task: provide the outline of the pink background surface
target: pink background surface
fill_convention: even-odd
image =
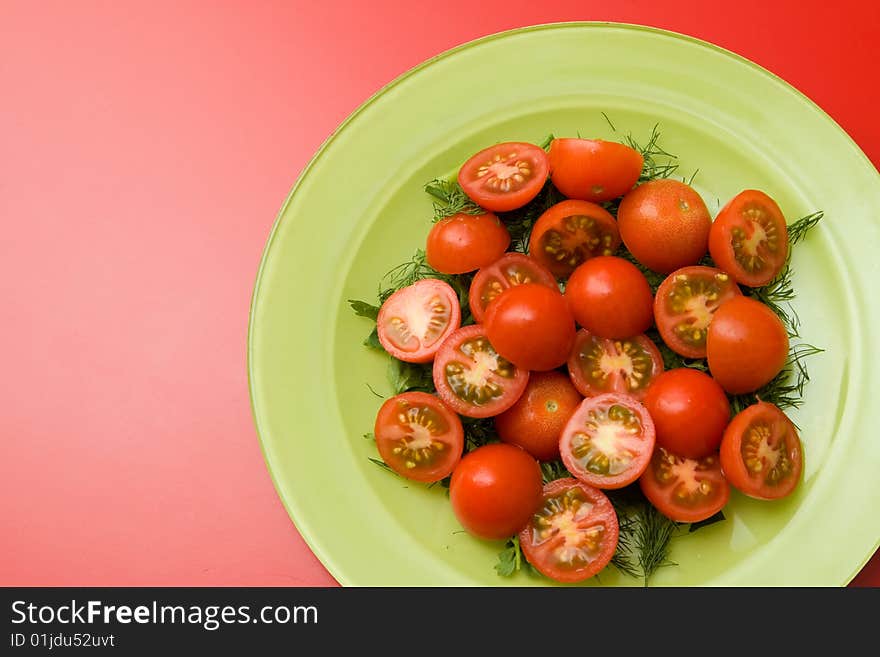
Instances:
[[[304,544],[275,494],[260,452],[249,409],[245,350],[249,302],[260,257],[273,220],[297,175],[332,129],[380,86],[432,55],[479,36],[522,25],[567,20],[610,20],[657,25],[712,41],[756,61],[802,90],[838,121],[876,164],[880,163],[880,85],[874,84],[880,18],[867,2],[740,2],[720,10],[705,2],[528,2],[519,0],[433,3],[362,2],[0,2],[0,337],[4,346],[0,384],[0,585],[333,585],[334,581]],[[880,585],[880,557],[875,556],[854,583]]]

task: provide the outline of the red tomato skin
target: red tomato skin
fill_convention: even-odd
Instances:
[[[380,344],[393,357],[406,362],[419,363],[431,362],[445,339],[454,331],[458,329],[461,323],[461,310],[458,296],[448,283],[435,279],[423,279],[411,285],[396,291],[383,303],[377,317],[377,331]],[[446,302],[449,308],[449,320],[440,337],[428,346],[412,352],[405,351],[394,344],[387,333],[389,315],[393,315],[396,301],[404,299],[409,295],[426,300],[431,299],[430,294],[435,294],[436,298]]]
[[[673,179],[660,179],[643,183],[625,195],[620,204],[617,216],[618,225],[623,242],[636,259],[651,270],[667,274],[682,267],[697,264],[707,251],[709,235],[712,222],[708,209],[699,194],[689,185]]]
[[[541,506],[547,500],[560,495],[573,488],[579,488],[593,506],[591,518],[604,527],[607,534],[603,541],[601,551],[592,562],[586,566],[575,570],[569,570],[557,566],[548,559],[541,558],[545,554],[540,545],[534,545],[531,523],[525,526],[519,534],[519,541],[524,555],[531,565],[544,575],[556,581],[564,583],[573,583],[585,581],[599,572],[610,562],[616,549],[619,537],[619,524],[616,513],[610,501],[602,491],[573,478],[566,478],[553,481],[545,485],[540,500]]]
[[[770,500],[779,499],[790,495],[800,482],[803,470],[803,449],[796,428],[789,418],[775,405],[764,402],[759,402],[748,407],[735,416],[728,426],[721,444],[720,457],[722,469],[730,484],[746,495],[755,499]],[[761,420],[770,423],[777,423],[783,427],[791,438],[787,444],[787,454],[792,464],[794,474],[786,479],[783,485],[771,486],[763,482],[757,482],[749,474],[741,452],[743,436],[753,422]]]
[[[751,287],[765,286],[773,280],[785,264],[788,253],[788,235],[786,222],[783,214],[777,203],[764,192],[757,190],[745,190],[728,202],[720,211],[712,224],[709,236],[709,252],[717,266],[730,274],[738,283]],[[769,216],[771,225],[776,233],[776,252],[772,254],[765,253],[768,266],[753,272],[748,271],[737,259],[732,245],[734,229],[744,224],[742,213],[749,206],[762,208]]]
[[[427,238],[426,251],[426,262],[436,271],[447,274],[460,274],[473,271],[490,264],[502,256],[510,243],[510,235],[505,225],[492,213],[473,215],[459,213],[443,219],[434,224]]]
[[[542,474],[537,461],[521,448],[512,445],[497,443],[480,447],[466,454],[453,472],[449,490],[450,500],[454,514],[462,526],[472,535],[489,540],[500,540],[508,538],[522,529],[540,504],[542,488]]]
[[[522,395],[511,408],[495,417],[495,428],[503,442],[517,445],[541,461],[551,461],[559,458],[559,439],[563,428],[583,398],[568,378],[558,371],[532,372],[528,384]]]
[[[594,397],[586,398],[576,410],[561,433],[559,444],[561,458],[568,471],[577,479],[593,487],[605,490],[622,488],[637,480],[649,464],[656,442],[656,432],[653,420],[646,407],[632,396],[618,393],[606,393]],[[642,426],[642,436],[643,443],[639,451],[633,459],[630,467],[618,474],[602,474],[591,472],[578,466],[571,448],[572,437],[582,430],[590,411],[597,408],[608,407],[618,404],[627,408],[637,416]]]
[[[545,151],[536,145],[524,142],[507,142],[491,146],[476,153],[463,164],[459,171],[458,181],[465,194],[481,207],[492,212],[507,212],[521,207],[536,197],[546,182],[549,172],[549,162]],[[482,187],[477,173],[480,167],[490,162],[495,153],[505,156],[514,152],[519,156],[513,162],[526,162],[528,166],[527,178],[518,189],[507,192],[500,190],[493,192]]]
[[[657,444],[674,454],[691,459],[701,459],[717,451],[725,429],[730,420],[730,402],[719,384],[706,374],[691,368],[677,368],[663,372],[649,386],[644,402],[655,423]]]
[[[460,418],[445,405],[439,398],[424,392],[413,391],[400,394],[385,401],[377,414],[374,429],[374,435],[379,453],[385,463],[397,473],[409,479],[426,483],[438,481],[451,474],[460,461],[464,445],[464,433]],[[395,426],[400,409],[401,402],[414,406],[428,407],[437,413],[448,426],[448,430],[437,438],[448,446],[443,453],[446,457],[442,463],[435,468],[427,470],[418,463],[413,469],[401,466],[392,450],[398,445],[393,442],[401,433]]]
[[[787,331],[779,318],[769,307],[749,297],[739,296],[726,302],[719,307],[709,327],[707,337],[707,360],[711,374],[724,390],[732,394],[741,394],[754,391],[772,380],[783,368],[788,357],[789,341]]]
[[[610,200],[621,196],[630,190],[638,181],[644,162],[642,155],[632,148],[616,142],[575,138],[559,138],[552,140],[549,153],[550,173],[552,182],[566,197],[596,203]]]
[[[587,260],[576,269],[569,279],[566,287],[565,296],[576,322],[593,334],[603,338],[624,339],[643,333],[653,324],[653,294],[645,276],[631,263],[616,256],[599,256]]]
[[[575,338],[575,325],[565,300],[561,293],[539,284],[524,284],[507,289],[490,304],[485,315],[484,326],[489,340],[499,354],[517,366],[525,370],[546,371],[559,367],[567,361]]]
[[[713,454],[698,461],[699,464],[713,467],[710,473],[704,477],[719,487],[719,495],[712,503],[689,508],[675,500],[671,491],[664,490],[664,486],[657,478],[654,470],[658,459],[670,457],[663,448],[657,448],[651,462],[639,480],[639,485],[646,498],[664,515],[672,520],[682,523],[693,523],[708,519],[723,509],[729,500],[730,488],[722,473],[717,454]]]
[[[559,289],[555,277],[540,263],[530,256],[521,253],[511,252],[503,255],[496,261],[489,265],[481,268],[474,277],[469,290],[469,306],[475,322],[482,323],[485,316],[485,310],[488,305],[483,298],[483,287],[494,283],[499,286],[498,294],[509,287],[526,283],[536,283],[541,284],[555,291]]]

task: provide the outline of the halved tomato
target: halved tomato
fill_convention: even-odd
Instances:
[[[506,253],[489,266],[481,268],[475,276],[469,290],[469,304],[474,320],[478,323],[482,322],[489,303],[499,295],[507,288],[526,283],[536,283],[544,285],[558,291],[558,286],[554,277],[548,270],[535,259],[520,253]]]
[[[458,181],[466,195],[483,208],[496,212],[504,212],[516,209],[531,201],[542,189],[549,173],[549,164],[547,155],[543,149],[533,144],[521,142],[507,142],[495,145],[480,151],[467,160],[461,168],[458,175]]]
[[[542,214],[534,225],[530,236],[529,254],[543,265],[557,278],[566,278],[584,261],[593,256],[614,254],[621,242],[617,224],[613,216],[599,205],[585,201],[567,200],[554,205]]]
[[[642,474],[651,458],[655,443],[655,428],[647,409],[634,397],[617,393],[607,393],[585,399],[575,412],[563,430],[560,440],[560,454],[563,462],[569,472],[578,479],[597,488],[610,489],[620,488],[633,482]]]
[[[519,542],[525,557],[539,572],[556,581],[571,583],[586,580],[601,571],[610,561],[616,549],[619,535],[619,525],[616,513],[607,496],[601,491],[575,479],[568,478],[552,481],[544,486],[541,505],[528,524],[519,534]]]
[[[709,251],[717,266],[731,274],[737,282],[753,287],[766,285],[774,279],[784,265],[788,255],[788,237],[786,221],[781,210],[774,200],[763,192],[756,190],[745,190],[728,202],[721,210],[712,225],[709,235]]]
[[[423,482],[433,482],[444,478],[453,472],[461,457],[464,444],[463,427],[459,417],[448,408],[436,396],[421,392],[407,392],[391,398],[384,402],[376,417],[374,433],[378,450],[384,462],[396,472],[410,479]]]
[[[702,266],[683,267],[672,273],[662,282],[654,298],[654,312],[655,322],[663,340],[673,351],[688,358],[706,358],[707,330],[715,312],[722,303],[742,293],[730,275],[718,269]]]
[[[730,484],[748,496],[766,500],[782,498],[790,494],[800,481],[803,465],[802,446],[795,426],[777,406],[764,402],[758,402],[738,413],[727,427],[722,440],[720,454],[721,467]]]
[[[433,380],[439,396],[453,410],[465,416],[479,418],[495,416],[509,408],[520,398],[528,382],[530,372],[518,368],[496,352],[487,338],[483,325],[471,325],[459,329],[451,334],[443,343],[435,359],[433,367]]]
[[[677,522],[692,523],[707,519],[719,512],[728,503],[730,492],[729,486],[722,472],[717,453],[698,460],[690,459],[675,455],[661,447],[658,447],[648,467],[639,480],[639,484],[647,499],[664,515]]]
[[[609,392],[625,393],[642,400],[651,381],[665,370],[662,357],[656,345],[645,335],[639,335],[628,339],[616,340],[601,338],[592,334],[584,328],[578,331],[568,364],[569,375],[574,385],[580,393],[586,397],[590,397]]]
[[[606,201],[623,195],[634,186],[640,177],[644,162],[643,156],[633,148],[616,142],[576,138],[558,138],[551,142],[549,157],[551,172],[551,178],[555,186],[568,198],[597,202]]]

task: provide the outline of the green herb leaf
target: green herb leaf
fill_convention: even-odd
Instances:
[[[389,466],[383,461],[372,457],[368,457],[371,462],[385,470],[399,477],[398,473],[397,473]]]
[[[551,144],[555,137],[554,133],[549,133],[538,145],[545,151],[549,150]]]
[[[498,561],[494,567],[498,575],[504,577],[509,577],[521,569],[523,558],[518,536],[514,536],[507,540],[505,548],[498,554]]]
[[[462,416],[461,418],[464,431],[465,441],[465,451],[471,451],[479,447],[499,440],[494,424],[494,418],[471,418]]]
[[[436,391],[433,383],[432,368],[432,363],[422,364],[408,363],[391,357],[388,364],[387,375],[389,383],[396,394],[411,391],[419,391],[431,393]]]
[[[375,440],[375,434],[371,432],[368,432],[363,434],[363,438],[369,440]]]
[[[511,245],[509,250],[527,254],[529,239],[533,225],[545,211],[565,198],[548,179],[542,189],[533,200],[519,209],[504,213],[498,213],[498,216],[506,226],[511,236]]]
[[[805,385],[810,379],[804,360],[809,357],[823,352],[823,349],[807,344],[791,344],[786,364],[775,378],[754,392],[745,394],[729,396],[731,404],[731,411],[734,415],[760,400],[776,405],[782,410],[799,407],[803,402],[803,394]]]
[[[627,134],[623,142],[641,154],[644,160],[643,169],[638,182],[640,183],[672,176],[677,170],[679,165],[675,162],[677,156],[669,153],[659,146],[660,135],[659,124],[655,124],[647,141],[643,146],[633,138],[631,134]]]
[[[541,462],[540,466],[542,473],[543,483],[545,484],[559,479],[572,477],[560,459],[555,461],[547,462]]]
[[[379,340],[378,335],[377,327],[374,326],[367,338],[365,338],[362,344],[365,346],[375,349],[384,350],[384,348]]]
[[[358,316],[370,318],[375,321],[377,319],[380,308],[376,306],[363,301],[349,299],[348,302],[356,314]]]
[[[458,182],[442,179],[435,179],[425,184],[424,190],[436,199],[434,203],[434,222],[459,213],[474,215],[485,214],[484,210],[470,199],[464,192]]]

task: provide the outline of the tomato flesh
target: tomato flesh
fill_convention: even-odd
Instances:
[[[505,212],[521,207],[533,199],[541,191],[549,173],[549,163],[545,151],[536,145],[522,142],[506,142],[481,150],[466,161],[459,171],[458,180],[463,190],[475,203],[488,210],[496,212]]]
[[[407,362],[420,363],[431,361],[445,338],[458,328],[461,322],[461,311],[457,295],[450,285],[437,279],[424,279],[396,291],[382,304],[377,319],[377,330],[380,343],[387,352],[396,358]]]
[[[623,487],[636,480],[647,466],[655,445],[655,431],[653,422],[646,408],[636,398],[616,393],[608,393],[585,399],[562,431],[559,448],[562,460],[569,472],[578,479],[597,488],[612,489]]]
[[[516,285],[531,283],[537,283],[558,291],[558,286],[554,277],[544,266],[529,256],[518,253],[507,253],[490,265],[480,269],[474,278],[469,290],[469,304],[474,320],[478,323],[482,322],[488,305],[505,290]]]
[[[741,284],[754,287],[766,285],[772,281],[783,267],[788,255],[788,236],[786,223],[781,210],[774,200],[763,192],[756,190],[745,190],[732,199],[719,213],[712,225],[709,236],[709,251],[716,264],[729,273]]]
[[[718,455],[713,454],[698,460],[678,456],[658,446],[648,468],[639,480],[640,487],[647,498],[662,513],[674,521],[692,523],[707,519],[720,511],[728,503],[730,492],[729,486],[722,473]]]
[[[539,572],[557,581],[571,583],[586,580],[600,571],[610,562],[617,545],[619,534],[619,526],[617,516],[607,496],[599,490],[575,479],[558,479],[544,486],[540,506],[529,523],[519,534],[520,545],[526,558]]]
[[[796,429],[793,424],[777,406],[764,402],[758,402],[740,412],[732,421],[725,432],[721,447],[721,466],[730,483],[745,494],[758,499],[770,500],[787,496],[794,490],[801,478],[803,456],[801,443]]]
[[[570,378],[577,389],[585,398],[608,392],[626,393],[642,401],[650,382],[664,370],[662,357],[655,344],[643,334],[620,340],[614,340],[595,336],[585,329],[580,329],[577,334],[572,352],[567,364]]]
[[[379,410],[375,423],[374,434],[378,450],[384,462],[400,475],[420,482],[433,482],[444,478],[452,472],[460,460],[464,446],[463,429],[460,419],[453,413],[435,396],[421,392],[408,392],[388,399]]]
[[[529,254],[543,264],[551,273],[559,278],[566,278],[585,260],[600,255],[611,255],[620,246],[620,238],[618,228],[613,216],[600,206],[586,201],[568,200],[554,205],[541,215],[533,227],[529,244]]]
[[[673,351],[688,358],[705,358],[708,328],[718,308],[725,302],[742,294],[734,280],[725,272],[718,269],[702,266],[693,266],[679,269],[668,276],[661,284],[654,299],[654,312],[655,322],[663,340]]]
[[[494,416],[510,408],[521,395],[529,380],[529,372],[519,368],[498,354],[486,336],[484,328],[480,325],[472,325],[458,329],[447,338],[434,362],[433,371],[433,380],[438,393],[451,409],[463,415],[478,418]]]

